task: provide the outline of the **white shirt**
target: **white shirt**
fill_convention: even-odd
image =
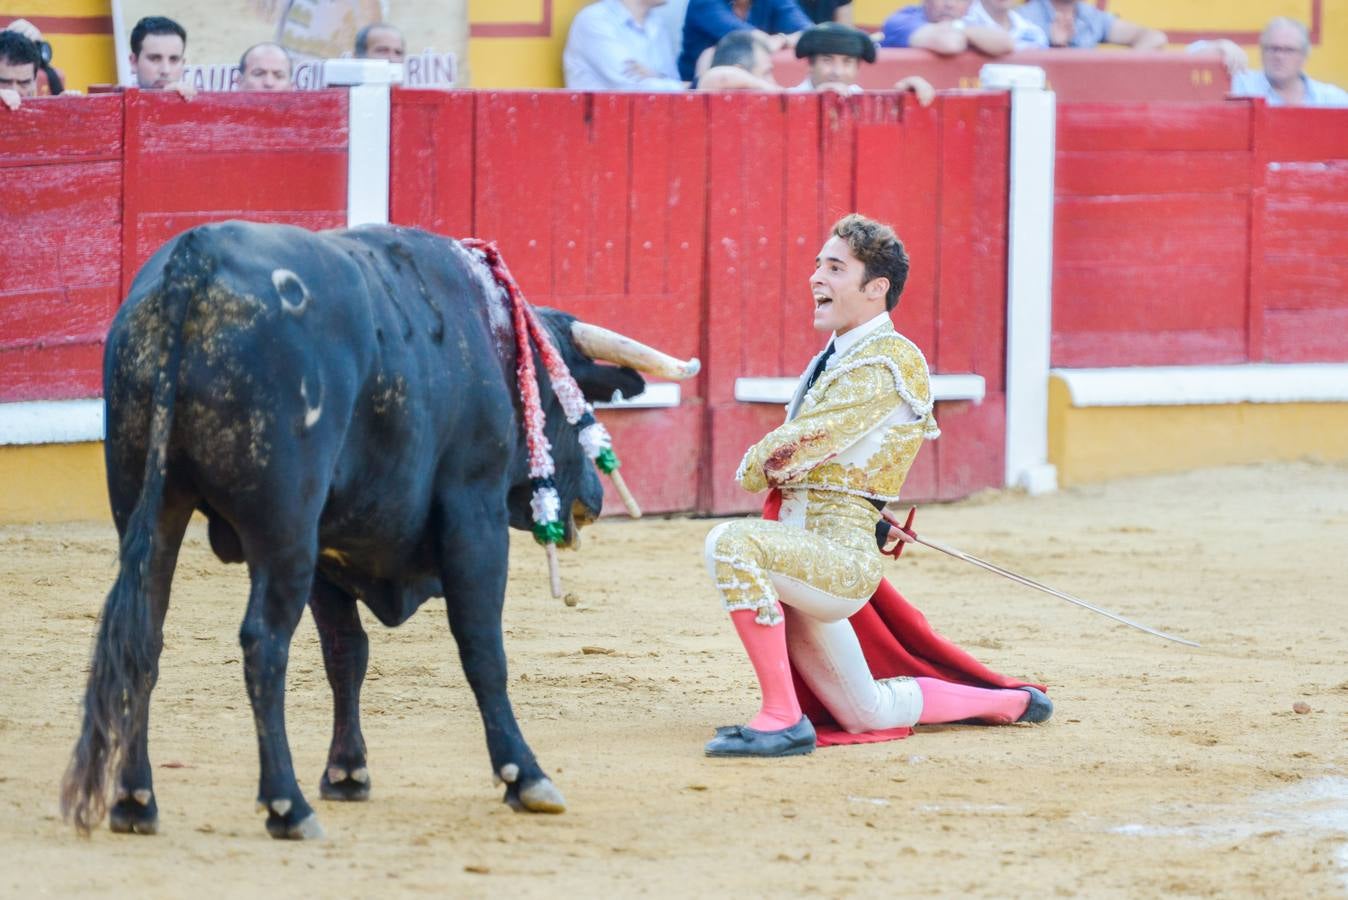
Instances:
[[[1040,26],[1030,21],[1014,9],[1008,9],[1011,25],[1010,29],[1004,29],[992,17],[982,5],[981,0],[974,0],[963,20],[965,24],[996,28],[1008,31],[1016,49],[1047,48],[1049,44],[1047,34]]]
[[[786,89],[786,92],[797,93],[808,93],[817,91],[808,74],[802,82],[792,87]],[[847,86],[849,94],[858,94],[862,93],[864,89],[860,86],[855,84],[851,84]]]
[[[685,90],[687,86],[678,76],[676,60],[659,18],[648,14],[644,23],[638,24],[630,11],[618,0],[599,0],[579,11],[572,23],[563,56],[565,80],[567,89],[668,92]],[[632,61],[658,73],[657,77],[639,78],[627,73],[626,68]]]
[[[884,324],[891,321],[887,310],[839,336],[835,331],[829,341],[834,347],[834,351],[825,362],[824,372],[830,371],[846,353],[854,347],[863,339]],[[818,360],[820,353],[810,361],[799,381],[795,395],[787,407],[787,420],[793,419],[806,392],[805,385]],[[892,421],[898,423],[916,421],[920,418],[907,402],[902,402],[891,416]]]

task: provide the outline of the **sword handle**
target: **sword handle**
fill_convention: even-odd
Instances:
[[[917,541],[917,536],[912,527],[916,510],[916,506],[910,508],[905,522],[901,525],[895,517],[886,510],[882,510],[882,518],[890,527],[890,532],[897,531],[901,534],[899,540],[893,550],[886,550],[882,547],[880,552],[896,559],[900,557],[906,543]]]

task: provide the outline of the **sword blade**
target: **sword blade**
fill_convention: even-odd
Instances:
[[[916,542],[1004,577],[1021,584],[1044,592],[1130,627],[1158,637],[1191,647],[1201,647],[1197,642],[1182,638],[1142,624],[1088,602],[1080,598],[1054,588],[942,543],[909,533],[905,538]]]

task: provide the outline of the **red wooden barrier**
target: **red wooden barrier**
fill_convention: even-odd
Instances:
[[[1348,229],[1348,114],[1341,110],[1269,109],[1262,101],[1232,100],[1217,104],[1065,104],[1059,108],[1057,139],[1052,362],[1061,367],[1261,362],[1341,361],[1348,358],[1348,268],[1338,247]]]
[[[0,110],[0,222],[9,239],[0,267],[0,401],[87,397],[99,394],[103,336],[120,300],[120,261],[123,113],[120,97],[99,97],[74,102],[58,99],[28,101],[17,111]]]
[[[1263,108],[1266,146],[1260,158],[1266,169],[1263,178],[1262,258],[1256,281],[1263,313],[1261,338],[1265,359],[1281,361],[1344,361],[1348,356],[1348,267],[1343,248],[1348,229],[1348,115],[1342,110]]]
[[[315,229],[341,226],[346,223],[347,179],[347,95],[345,91],[299,91],[270,96],[258,93],[206,93],[187,103],[175,94],[129,90],[124,94],[126,134],[123,221],[122,287],[125,294],[139,266],[168,239],[193,225],[236,218],[283,222]]]
[[[1003,94],[947,97],[925,110],[909,99],[890,94],[856,96],[712,97],[708,130],[711,155],[708,255],[709,476],[702,507],[718,512],[750,511],[758,501],[735,486],[732,475],[746,447],[783,418],[780,406],[739,404],[732,397],[737,376],[796,376],[825,337],[810,330],[809,272],[829,226],[842,214],[854,210],[894,223],[914,263],[895,321],[898,328],[924,350],[933,371],[976,372],[987,378],[989,397],[983,404],[943,403],[937,413],[948,438],[923,451],[910,474],[906,491],[913,499],[964,495],[976,488],[1000,483],[1002,464],[1008,101]]]
[[[1052,363],[1064,367],[1244,362],[1247,357],[1247,270],[1252,140],[1250,103],[1231,102],[1207,105],[1135,104],[1065,104],[1059,109],[1057,142]]]
[[[392,106],[391,220],[456,236],[476,236],[497,241],[530,302],[559,308],[685,357],[700,356],[703,330],[701,295],[706,172],[705,99],[699,96],[576,94],[557,92],[458,93],[395,91]],[[682,403],[677,409],[604,411],[600,415],[613,434],[628,479],[648,512],[685,510],[697,507],[704,430],[702,378],[682,385]],[[622,509],[616,496],[609,496],[609,509]]]
[[[921,455],[908,484],[911,498],[954,497],[1001,482],[1003,444],[1008,101],[1004,94],[945,94],[928,110],[895,95],[589,95],[558,92],[393,92],[390,211],[393,222],[498,240],[529,297],[706,363],[678,409],[605,411],[634,488],[650,511],[753,509],[730,478],[744,448],[782,418],[779,407],[735,401],[735,379],[744,376],[796,376],[823,339],[809,328],[808,273],[830,222],[853,208],[894,223],[913,257],[913,272],[895,321],[940,373],[975,372],[987,381],[983,403],[942,403],[936,411],[945,436]],[[1348,224],[1348,112],[1266,109],[1260,100],[1206,104],[1064,104],[1059,108],[1053,359],[1058,367],[1348,359],[1348,269],[1337,249]],[[192,102],[132,91],[111,96],[37,101],[5,114],[0,140],[0,226],[23,244],[0,263],[0,401],[98,395],[102,334],[137,266],[167,237],[200,222],[239,216],[330,228],[346,221],[346,94],[206,95]]]
[[[890,89],[898,79],[911,75],[922,76],[938,89],[978,88],[980,67],[990,62],[1042,67],[1060,102],[1124,101],[1147,102],[1210,102],[1223,100],[1230,87],[1230,77],[1218,58],[1169,52],[1119,53],[1109,51],[1064,49],[1024,51],[994,58],[973,51],[946,58],[923,50],[880,49],[876,63],[861,66],[857,83],[868,89]],[[774,55],[774,78],[785,87],[801,83],[807,70],[805,61],[796,59],[790,50]]]

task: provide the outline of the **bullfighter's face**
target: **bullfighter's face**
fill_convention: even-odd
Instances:
[[[139,88],[150,90],[162,89],[181,80],[185,62],[185,43],[176,33],[162,34],[149,34],[144,37],[140,53],[130,56]]]
[[[832,235],[824,245],[816,259],[816,267],[809,282],[814,304],[814,328],[819,331],[842,334],[866,322],[885,311],[885,295],[889,286],[888,278],[876,278],[866,281],[865,264],[854,256],[845,240]]]

